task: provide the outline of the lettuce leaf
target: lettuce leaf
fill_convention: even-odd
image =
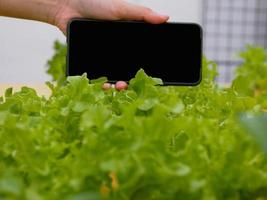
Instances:
[[[160,79],[151,78],[141,69],[130,82],[129,90],[119,92],[114,90],[104,91],[101,88],[105,78],[90,82],[85,75],[70,77],[63,81],[64,63],[61,59],[64,53],[56,53],[53,70],[49,71],[60,84],[48,83],[52,91],[51,97],[47,99],[39,96],[33,89],[25,87],[19,92],[14,93],[10,88],[0,104],[0,199],[50,200],[55,199],[78,200],[83,199],[137,200],[142,199],[160,200],[195,199],[267,199],[267,158],[253,138],[249,136],[239,122],[239,113],[261,114],[265,111],[264,92],[256,95],[252,92],[245,93],[236,86],[221,89],[214,80],[217,75],[216,64],[205,59],[203,61],[203,81],[198,87],[159,87]],[[254,63],[253,58],[257,59],[256,65],[264,71],[266,59],[258,59],[254,50],[248,49],[245,63]],[[251,121],[246,123],[252,134],[255,127],[259,136],[267,131]],[[246,67],[239,75],[249,74],[250,67]],[[263,83],[261,91],[267,90]],[[262,127],[267,120],[262,118]],[[259,78],[265,81],[267,76]],[[254,83],[255,79],[246,79]]]

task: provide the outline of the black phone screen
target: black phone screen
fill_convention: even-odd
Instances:
[[[150,76],[154,77],[161,78],[166,85],[197,85],[201,79],[202,36],[202,32],[200,26],[196,24],[168,23],[157,25],[150,24],[142,22],[106,21],[84,20],[74,20],[69,23],[68,32],[68,52],[67,75],[81,75],[86,72],[89,79],[96,79],[100,77],[107,77],[110,82],[114,82],[119,80],[128,81],[134,77],[137,71],[141,68]]]

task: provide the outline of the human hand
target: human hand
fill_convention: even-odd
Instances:
[[[67,24],[70,19],[77,18],[89,18],[111,20],[136,20],[145,21],[150,23],[157,24],[163,23],[167,21],[169,17],[165,15],[161,15],[156,13],[150,9],[145,7],[129,3],[125,1],[121,0],[61,0],[60,6],[57,12],[54,17],[54,22],[57,27],[65,34],[67,29]],[[114,85],[107,83],[102,86],[103,90],[108,90],[114,86],[118,91],[124,90],[128,88],[127,82],[119,81]]]
[[[102,87],[102,89],[106,91],[112,88],[114,88],[118,91],[120,91],[128,89],[128,84],[126,82],[122,81],[117,81],[115,85],[110,83],[104,83]]]
[[[67,24],[70,19],[77,18],[86,18],[108,20],[134,20],[145,21],[149,23],[158,24],[166,22],[169,18],[168,16],[159,14],[146,7],[141,6],[137,5],[121,0],[57,0],[59,1],[58,5],[58,9],[56,9],[53,17],[52,17],[54,26],[55,24],[65,35],[67,28]]]
[[[166,22],[169,18],[169,17],[165,15],[161,15],[155,12],[148,8],[130,3],[123,0],[11,0],[0,0],[0,16],[4,16],[20,18],[40,21],[44,22],[49,23],[56,26],[66,35],[67,29],[67,25],[70,20],[74,18],[86,18],[108,20],[134,20],[145,21],[149,23],[158,24]],[[126,82],[119,81],[114,86],[118,91],[122,90],[127,89],[128,86]],[[104,84],[103,89],[108,89],[112,87],[110,84]]]

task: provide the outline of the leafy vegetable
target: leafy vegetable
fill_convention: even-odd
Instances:
[[[241,120],[244,125],[248,130],[256,139],[257,141],[261,146],[265,152],[266,154],[267,152],[267,115],[265,114],[266,115],[262,115],[255,117],[242,115]]]
[[[267,56],[267,52],[263,49],[259,47],[257,47],[247,46],[248,50],[240,54],[241,57],[244,61],[241,66],[242,67],[237,68],[237,76],[235,80],[233,82],[233,88],[240,94],[238,95],[249,96],[255,96],[257,101],[267,110]]]
[[[50,98],[39,97],[33,89],[25,87],[19,92],[13,93],[11,89],[7,91],[0,108],[0,199],[52,200],[56,199],[79,200],[95,200],[102,199],[127,200],[152,199],[156,200],[189,199],[267,199],[267,158],[253,139],[240,126],[237,115],[242,112],[257,114],[263,113],[265,108],[264,93],[267,88],[263,83],[260,95],[254,95],[253,91],[257,87],[251,87],[249,93],[238,87],[240,79],[236,79],[232,87],[223,89],[213,81],[217,74],[215,63],[203,59],[203,82],[198,87],[163,87],[155,86],[161,80],[147,76],[143,70],[138,71],[135,78],[131,80],[128,90],[119,92],[114,90],[104,91],[101,88],[106,79],[100,79],[90,84],[86,76],[68,77],[67,84],[56,87],[50,83],[52,94]],[[243,77],[252,85],[257,81],[246,76],[259,67],[258,71],[264,71],[266,60],[254,55],[265,50],[256,51],[251,46],[245,54],[244,66],[247,70],[240,70],[237,75]],[[49,71],[58,82],[63,84],[63,54],[57,52]],[[254,68],[246,67],[249,63],[255,63]],[[261,76],[260,81],[266,81],[267,77]]]
[[[57,85],[61,85],[65,82],[66,78],[66,62],[67,46],[63,44],[62,44],[58,41],[56,41],[54,45],[55,54],[48,62],[48,68],[47,73],[51,75],[53,79],[53,81],[55,81],[59,84]]]

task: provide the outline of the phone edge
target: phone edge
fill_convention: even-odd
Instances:
[[[195,25],[199,28],[200,34],[200,42],[201,40],[200,47],[200,73],[199,78],[196,82],[190,83],[183,83],[167,82],[163,82],[164,84],[160,86],[195,86],[199,85],[202,81],[203,75],[202,77],[203,58],[203,30],[202,26],[198,23],[192,22],[168,22],[166,23],[173,24],[186,24]],[[82,18],[74,18],[70,20],[69,19],[67,26],[67,40],[66,38],[67,43],[67,47],[66,66],[66,76],[69,76],[69,52],[70,36],[70,32],[71,24],[76,21],[92,21],[96,22],[100,21],[105,22],[127,22],[140,23],[144,23],[141,21],[132,21],[126,20],[128,21],[122,20],[101,20]],[[109,80],[107,81],[110,83],[114,83],[117,81]],[[131,81],[129,80],[125,82],[129,83]]]

